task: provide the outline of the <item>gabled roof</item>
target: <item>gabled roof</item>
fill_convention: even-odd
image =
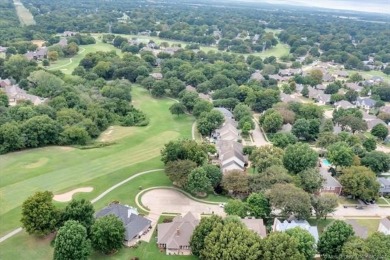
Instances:
[[[372,129],[374,127],[379,124],[381,124],[387,127],[387,124],[382,120],[377,118],[369,121],[367,121],[367,123],[368,129]]]
[[[129,206],[118,204],[111,204],[100,211],[95,214],[95,218],[99,218],[110,215],[113,215],[119,218],[122,222],[125,228],[125,240],[129,241],[130,240],[137,236],[146,229],[152,225],[150,220],[138,215],[137,209]]]
[[[158,224],[158,229],[157,227],[158,232],[157,243],[160,244],[166,244],[166,248],[173,249],[180,249],[180,246],[189,246],[190,239],[193,232],[196,227],[199,223],[199,219],[194,216],[190,211],[186,215],[182,216],[176,216],[171,223]]]
[[[363,90],[363,87],[362,87],[355,83],[346,83],[346,87],[348,88],[356,91],[359,92]]]
[[[361,106],[363,106],[374,107],[376,103],[376,101],[370,98],[366,97],[358,97],[356,101],[357,104]]]
[[[331,174],[332,173],[327,172],[327,170],[323,168],[321,168],[320,171],[320,173],[323,179],[325,179],[325,183],[324,181],[323,186],[325,188],[338,188],[342,187],[342,186],[337,179],[334,178]]]
[[[348,101],[344,100],[341,100],[341,101],[334,103],[334,106],[338,108],[348,109],[349,108],[353,108],[354,106],[353,104]]]
[[[264,224],[263,219],[257,219],[251,218],[253,219],[246,218],[245,219],[241,219],[241,221],[248,229],[253,231],[258,234],[261,238],[265,238],[267,235],[266,228]]]
[[[213,108],[221,112],[225,118],[232,118],[234,117],[232,113],[232,112],[227,109],[223,107],[216,107],[218,108]]]
[[[259,70],[257,70],[251,75],[250,79],[260,81],[264,80],[264,78],[262,74],[261,74]]]
[[[386,228],[389,230],[390,230],[390,221],[389,217],[384,217],[386,218],[381,219],[380,223]]]
[[[390,106],[384,106],[380,108],[380,111],[386,113],[390,113]]]
[[[331,95],[329,94],[319,94],[316,99],[317,99],[318,103],[319,102],[329,103],[331,99]]]
[[[390,180],[386,178],[380,177],[378,178],[377,179],[378,183],[379,181],[380,187],[379,191],[383,193],[384,192],[390,192]]]
[[[275,218],[273,227],[274,229],[274,231],[278,231],[283,232],[289,229],[291,229],[297,227],[301,228],[308,231],[314,238],[317,244],[319,238],[317,226],[310,226],[310,224],[305,220],[291,220],[290,222],[286,220],[282,222]]]
[[[364,239],[368,237],[368,228],[362,226],[358,224],[356,220],[351,219],[347,219],[345,222],[351,225],[354,231],[356,236],[357,236]]]

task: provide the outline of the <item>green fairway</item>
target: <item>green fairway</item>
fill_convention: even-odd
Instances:
[[[36,23],[32,14],[23,4],[20,0],[13,0],[15,6],[16,12],[18,16],[20,22],[22,26],[35,25]]]
[[[50,66],[46,68],[49,70],[59,70],[66,74],[71,74],[75,68],[79,65],[80,61],[89,53],[100,51],[106,52],[111,51],[116,51],[118,55],[121,55],[121,51],[110,44],[104,43],[97,39],[97,40],[96,44],[84,45],[80,45],[78,54],[77,54],[71,58],[62,58],[55,62],[51,62]]]
[[[111,131],[111,135],[115,136],[115,129],[120,129],[121,139],[116,139],[115,144],[104,148],[83,150],[67,147],[48,147],[7,154],[0,156],[0,164],[3,168],[0,172],[0,202],[2,206],[0,210],[0,236],[20,226],[19,220],[22,202],[36,191],[41,190],[50,190],[58,194],[77,188],[90,186],[95,189],[90,193],[82,193],[77,195],[91,200],[111,186],[138,172],[159,168],[163,166],[159,159],[161,149],[167,141],[181,137],[191,138],[191,125],[194,119],[190,117],[177,117],[169,114],[169,107],[174,101],[167,99],[156,100],[150,97],[146,90],[135,86],[132,92],[134,103],[150,117],[150,124],[145,127],[131,127],[127,128],[115,127],[106,131],[102,136]],[[151,186],[170,185],[164,174],[164,179],[155,178]],[[110,196],[106,196],[101,202],[100,207],[113,200]],[[120,192],[125,185],[114,192]],[[132,197],[127,193],[128,199]],[[139,179],[147,178],[143,176]]]

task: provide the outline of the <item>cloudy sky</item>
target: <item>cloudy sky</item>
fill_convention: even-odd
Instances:
[[[390,14],[390,0],[242,0],[249,2],[265,2],[275,4],[299,5],[301,6],[326,8],[356,11],[383,13]]]

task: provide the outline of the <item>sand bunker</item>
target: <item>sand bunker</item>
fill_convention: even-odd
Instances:
[[[80,192],[89,192],[93,191],[93,187],[85,187],[76,189],[73,190],[62,194],[54,195],[54,200],[60,202],[66,202],[71,201],[74,194]]]

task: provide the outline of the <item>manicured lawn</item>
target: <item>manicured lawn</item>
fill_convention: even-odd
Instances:
[[[318,219],[310,219],[307,221],[311,224],[309,225],[317,226],[319,234],[320,235],[321,235],[325,228],[335,220],[327,218],[326,220],[324,219],[316,220]]]
[[[347,205],[349,204],[356,205],[360,203],[357,200],[351,199],[345,197],[339,196],[338,199],[339,204]]]
[[[31,25],[35,25],[36,23],[33,16],[29,10],[24,6],[20,0],[15,0],[13,1],[15,6],[16,12],[20,21],[21,25],[25,26]]]
[[[133,127],[127,128],[130,133],[126,133],[125,129],[116,126],[111,134],[114,135],[117,128],[123,139],[116,140],[116,144],[102,148],[83,150],[67,147],[48,147],[7,154],[0,156],[0,164],[3,168],[0,172],[0,205],[0,236],[20,226],[19,222],[22,202],[29,196],[39,190],[50,190],[57,194],[76,188],[90,186],[95,189],[90,193],[83,193],[76,196],[92,199],[111,186],[123,180],[136,173],[164,167],[160,159],[160,151],[164,144],[170,140],[182,137],[190,138],[193,118],[184,116],[180,117],[172,116],[169,111],[169,107],[174,101],[167,99],[156,100],[150,97],[145,90],[135,87],[132,92],[134,103],[144,111],[150,117],[150,125],[141,128]],[[103,199],[95,206],[98,208],[115,199],[129,197],[127,203],[131,205],[131,200],[136,191],[125,191],[126,184]],[[137,188],[142,185],[147,186],[170,185],[164,174],[157,175],[155,172],[153,176],[157,176],[153,182],[146,175],[137,180],[131,181]]]
[[[270,56],[274,56],[277,58],[279,58],[285,55],[288,55],[290,50],[290,47],[286,44],[278,43],[276,46],[270,49],[265,50],[264,52],[258,53],[251,53],[255,56],[258,56],[264,59],[265,58]],[[252,54],[250,54],[246,55],[247,56]]]
[[[389,202],[388,204],[388,199],[386,202],[386,200],[382,198],[378,198],[376,202],[378,205],[389,205],[390,206]]]
[[[360,226],[368,228],[368,235],[370,235],[378,230],[378,226],[379,226],[380,219],[354,219]]]

